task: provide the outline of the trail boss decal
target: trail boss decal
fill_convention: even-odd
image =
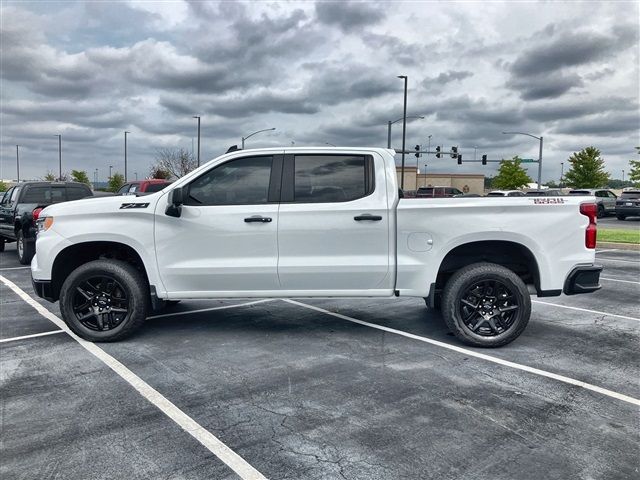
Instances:
[[[534,204],[564,204],[565,200],[562,198],[534,198],[533,200]]]
[[[128,209],[143,208],[147,208],[149,205],[149,203],[139,203],[136,202],[132,203],[123,203],[120,208],[121,209]]]

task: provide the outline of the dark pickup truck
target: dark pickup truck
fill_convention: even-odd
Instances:
[[[92,190],[86,184],[71,182],[24,182],[13,187],[4,193],[0,202],[0,251],[4,251],[5,243],[17,242],[17,248],[18,258],[21,264],[29,264],[35,253],[35,242],[36,236],[35,223],[41,210],[45,207],[55,203],[81,199],[87,197],[93,196]]]

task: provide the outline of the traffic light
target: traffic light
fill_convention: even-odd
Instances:
[[[458,147],[457,146],[453,146],[452,148],[451,146],[451,158],[457,158]]]
[[[482,165],[487,165],[487,155],[485,154],[486,155],[482,155]]]
[[[462,163],[462,156],[463,155],[459,154],[457,156],[457,161],[458,165],[461,165]]]
[[[438,146],[436,148],[436,155],[434,155],[438,158],[442,157],[441,156],[441,148],[442,147]]]
[[[416,158],[419,158],[421,156],[420,151],[421,150],[420,145],[416,145],[415,148],[416,152],[415,154]]]

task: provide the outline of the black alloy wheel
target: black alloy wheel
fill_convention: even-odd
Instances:
[[[96,331],[104,331],[111,330],[121,324],[126,318],[129,312],[129,299],[125,289],[116,279],[110,276],[105,275],[87,278],[77,287],[73,299],[73,312],[80,323],[88,329]]]
[[[481,281],[473,284],[464,291],[459,302],[459,309],[464,326],[477,335],[489,337],[503,334],[513,326],[514,321],[521,306],[517,296],[511,288],[501,281],[493,279]]]
[[[526,284],[515,272],[504,266],[486,262],[467,265],[454,273],[444,286],[441,311],[447,327],[463,342],[476,347],[496,347],[508,344],[519,336],[527,326],[531,311],[531,298]]]

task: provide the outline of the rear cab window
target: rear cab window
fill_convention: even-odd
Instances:
[[[147,187],[145,191],[147,193],[154,193],[160,191],[165,188],[168,184],[169,183],[152,183],[147,185]]]
[[[91,196],[91,191],[87,188],[77,185],[67,185],[66,190],[67,200],[69,201],[81,199],[86,197]]]
[[[38,204],[51,203],[51,189],[49,185],[29,185],[26,189],[21,199],[21,203],[27,203]]]

